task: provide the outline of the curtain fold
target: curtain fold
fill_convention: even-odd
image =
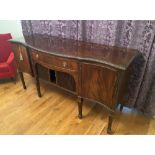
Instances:
[[[87,41],[96,43],[122,47],[138,49],[142,56],[134,64],[132,75],[131,75],[128,88],[129,90],[127,95],[129,102],[124,104],[130,107],[134,107],[142,111],[151,115],[155,115],[155,38],[154,40],[155,34],[155,21],[139,20],[80,20],[33,20],[29,21],[22,21],[22,25],[23,31],[24,36],[29,35],[37,34],[37,33],[57,36],[79,40]]]

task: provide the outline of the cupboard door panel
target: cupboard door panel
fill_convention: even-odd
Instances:
[[[20,71],[25,72],[32,75],[32,70],[30,64],[30,62],[28,54],[26,47],[25,47],[21,45],[13,44],[13,50],[15,55],[16,63],[17,66]]]
[[[82,91],[81,89],[83,97],[98,101],[98,102],[102,103],[111,108],[116,104],[115,90],[117,82],[118,76],[118,71],[112,68],[110,68],[103,66],[97,66],[93,64],[83,63],[82,64]]]

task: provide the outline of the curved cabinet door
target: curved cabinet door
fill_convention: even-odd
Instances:
[[[94,64],[84,63],[81,64],[82,74],[82,88],[81,93],[84,98],[87,98],[101,103],[109,107],[110,108],[114,108],[116,104],[116,89],[118,82],[118,71],[112,68],[111,68],[104,66],[98,66]]]
[[[17,44],[12,44],[13,50],[15,55],[16,63],[17,67],[20,71],[25,72],[31,75],[33,75],[33,73],[30,60],[29,54],[25,46],[24,46]]]

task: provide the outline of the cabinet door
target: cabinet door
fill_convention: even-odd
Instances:
[[[110,108],[112,108],[115,106],[116,102],[116,97],[115,92],[116,94],[116,89],[118,77],[118,71],[112,68],[111,68],[104,66],[99,66],[92,64],[86,63],[82,63],[81,70],[82,68],[82,96],[85,98],[91,99],[99,102],[102,103]]]
[[[16,44],[12,44],[14,53],[15,55],[16,63],[17,67],[20,71],[25,72],[32,75],[32,71],[30,61],[30,57],[29,59],[28,53],[26,47],[25,47],[21,45]]]

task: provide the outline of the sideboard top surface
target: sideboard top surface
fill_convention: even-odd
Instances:
[[[77,59],[83,60],[96,62],[106,64],[119,69],[125,70],[134,58],[138,55],[138,51],[134,49],[124,48],[113,46],[103,45],[89,42],[79,41],[71,39],[62,38],[58,37],[45,35],[35,34],[36,35],[22,37],[24,38],[11,39],[10,42],[23,44],[25,46],[47,53],[54,55],[60,56]]]

